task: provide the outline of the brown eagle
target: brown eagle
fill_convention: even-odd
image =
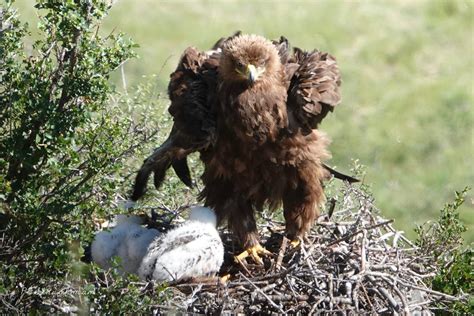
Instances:
[[[185,50],[176,70],[171,75],[168,91],[171,102],[169,110],[174,119],[174,124],[168,138],[144,163],[138,173],[131,199],[137,201],[144,193],[149,175],[153,172],[156,188],[163,180],[167,169],[172,166],[181,180],[190,187],[192,182],[186,160],[188,154],[198,151],[205,168],[202,177],[204,188],[199,195],[205,205],[214,208],[220,224],[225,220],[246,250],[238,258],[250,255],[258,262],[262,262],[259,256],[267,251],[260,246],[255,214],[266,206],[273,210],[283,204],[287,235],[295,242],[309,230],[319,213],[319,205],[324,199],[322,183],[332,173],[337,177],[352,181],[356,180],[340,174],[324,165],[323,161],[330,157],[327,136],[316,129],[321,121],[340,101],[340,73],[335,59],[331,55],[316,50],[309,52],[296,48],[291,52],[287,39],[283,37],[273,42],[256,35],[244,35],[239,32],[230,37],[219,40],[210,51],[203,52],[191,47]]]

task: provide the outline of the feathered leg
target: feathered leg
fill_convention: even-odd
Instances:
[[[263,261],[260,256],[270,254],[267,250],[260,245],[258,231],[254,215],[254,211],[249,201],[241,201],[241,198],[237,197],[225,206],[228,208],[226,209],[229,227],[238,238],[245,251],[235,257],[236,260],[241,262],[245,258],[250,256],[257,264],[263,264]]]
[[[228,204],[228,223],[229,227],[234,233],[238,238],[241,244],[245,248],[250,247],[256,245],[259,241],[258,234],[255,217],[254,218],[253,210],[250,203],[242,201],[235,199],[234,201]]]
[[[321,182],[322,177],[318,176],[324,174],[317,169],[315,170],[306,170],[302,168],[299,174],[297,184],[296,186],[288,189],[283,199],[284,213],[286,224],[286,232],[292,243],[294,246],[298,244],[298,240],[304,236],[311,228],[314,222],[319,215],[319,205],[324,199],[324,194]]]

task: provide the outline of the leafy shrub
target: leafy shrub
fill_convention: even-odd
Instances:
[[[473,249],[470,247],[464,247],[464,242],[461,234],[467,230],[459,216],[459,208],[464,203],[464,199],[469,189],[466,187],[463,191],[455,193],[455,198],[454,202],[446,204],[442,210],[439,218],[436,222],[428,223],[415,229],[418,235],[417,245],[420,247],[420,255],[425,258],[432,265],[435,275],[432,280],[432,289],[451,295],[470,294],[469,303],[457,302],[453,303],[452,306],[440,307],[440,314],[447,309],[450,313],[461,314],[472,314],[474,311],[474,275],[473,268],[474,264]]]
[[[81,296],[84,300],[78,304],[84,313],[92,312],[97,313],[123,313],[124,311],[136,313],[148,313],[160,311],[160,303],[172,297],[171,291],[167,289],[165,284],[157,286],[152,283],[147,283],[139,282],[138,276],[132,275],[123,276],[118,273],[117,267],[119,267],[115,261],[115,267],[105,272],[101,271],[97,266],[93,266],[91,270],[91,274],[88,281],[86,281],[81,289]]]
[[[63,302],[74,305],[83,277],[88,275],[88,268],[79,262],[83,249],[83,242],[90,240],[94,226],[94,218],[112,212],[115,207],[114,200],[123,193],[122,184],[133,171],[124,167],[124,161],[138,150],[138,146],[156,138],[156,121],[146,117],[157,117],[155,108],[142,106],[138,110],[125,106],[129,97],[117,94],[108,82],[110,73],[133,55],[133,43],[121,34],[100,35],[100,23],[110,8],[108,1],[92,0],[63,1],[39,0],[36,5],[40,18],[39,29],[42,37],[29,48],[22,45],[29,32],[28,26],[20,22],[11,1],[6,1],[0,10],[0,300],[3,311],[38,309],[47,309]]]
[[[36,7],[39,12],[41,38],[30,48],[22,45],[29,32],[28,26],[19,21],[11,1],[7,0],[0,10],[0,312],[8,314],[15,311],[106,313],[159,311],[160,304],[172,295],[166,287],[138,282],[134,276],[120,276],[115,269],[103,272],[93,265],[84,264],[80,260],[95,228],[94,219],[116,212],[116,199],[125,196],[137,162],[129,157],[142,157],[163,135],[156,126],[169,126],[169,115],[161,116],[164,106],[152,82],[139,86],[135,94],[117,93],[108,82],[110,73],[132,56],[133,43],[120,34],[100,35],[100,24],[110,8],[107,1],[93,0],[38,0]],[[461,192],[453,204],[446,206],[438,223],[419,228],[420,256],[425,256],[430,263],[436,258],[436,275],[433,279],[433,288],[453,295],[463,292],[472,292],[472,249],[462,250],[460,233],[465,229],[456,213],[464,198]],[[172,177],[157,194],[162,202],[176,208],[196,198]],[[473,306],[455,305],[451,309],[466,313]],[[360,177],[365,170],[355,161],[355,171]],[[197,157],[193,156],[190,163],[197,164]]]

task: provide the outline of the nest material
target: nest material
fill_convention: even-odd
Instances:
[[[364,313],[400,314],[430,314],[430,309],[441,303],[460,299],[430,289],[428,279],[434,276],[433,269],[426,260],[417,255],[419,249],[391,225],[392,221],[379,216],[371,197],[359,188],[346,184],[342,191],[341,202],[335,211],[336,200],[329,201],[329,212],[319,218],[317,223],[299,247],[293,248],[285,237],[283,223],[270,219],[261,228],[262,242],[275,256],[264,258],[264,266],[247,263],[235,263],[232,256],[239,252],[230,233],[224,232],[222,237],[227,249],[225,262],[221,270],[221,275],[230,273],[232,279],[224,284],[212,279],[171,284],[169,290],[174,292],[173,298],[162,308],[196,313],[255,314],[291,313],[297,314],[328,313],[355,314]]]

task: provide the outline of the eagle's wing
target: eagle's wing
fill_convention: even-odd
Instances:
[[[339,89],[341,82],[340,74],[338,66],[334,57],[329,54],[318,51],[307,52],[295,47],[293,55],[289,57],[285,64],[285,70],[288,87],[288,94],[287,105],[289,117],[290,131],[294,131],[301,129],[304,134],[310,133],[312,129],[317,128],[318,124],[322,121],[329,111],[333,111],[334,107],[340,103],[341,98]]]
[[[169,111],[173,117],[174,123],[169,138],[145,160],[137,175],[131,199],[137,201],[145,192],[150,173],[154,172],[154,183],[157,188],[162,182],[169,167],[173,166],[178,176],[186,185],[191,186],[192,182],[186,160],[187,154],[204,149],[211,145],[215,138],[216,123],[212,108],[219,60],[217,53],[210,52],[204,53],[190,47],[185,50],[176,70],[171,75],[168,92],[171,103]]]
[[[284,36],[280,36],[280,40],[272,40],[273,45],[275,46],[277,50],[282,64],[286,66],[290,57],[290,46],[288,41]]]
[[[278,41],[272,41],[278,51],[281,61],[285,68],[285,78],[288,91],[288,97],[287,102],[289,121],[289,129],[291,133],[299,129],[305,134],[310,133],[312,128],[316,128],[329,111],[333,111],[334,107],[339,104],[341,99],[339,89],[341,82],[340,73],[335,58],[328,54],[317,51],[309,52],[305,52],[298,48],[293,49],[295,54],[291,55],[290,46],[287,39],[282,35]],[[351,183],[355,182],[359,182],[359,180],[335,170],[323,163],[324,168],[331,173],[334,177]]]
[[[222,49],[223,46],[225,42],[226,42],[233,39],[234,38],[239,36],[243,33],[239,30],[232,35],[228,37],[223,37],[221,38],[213,45],[212,50],[216,50]]]

